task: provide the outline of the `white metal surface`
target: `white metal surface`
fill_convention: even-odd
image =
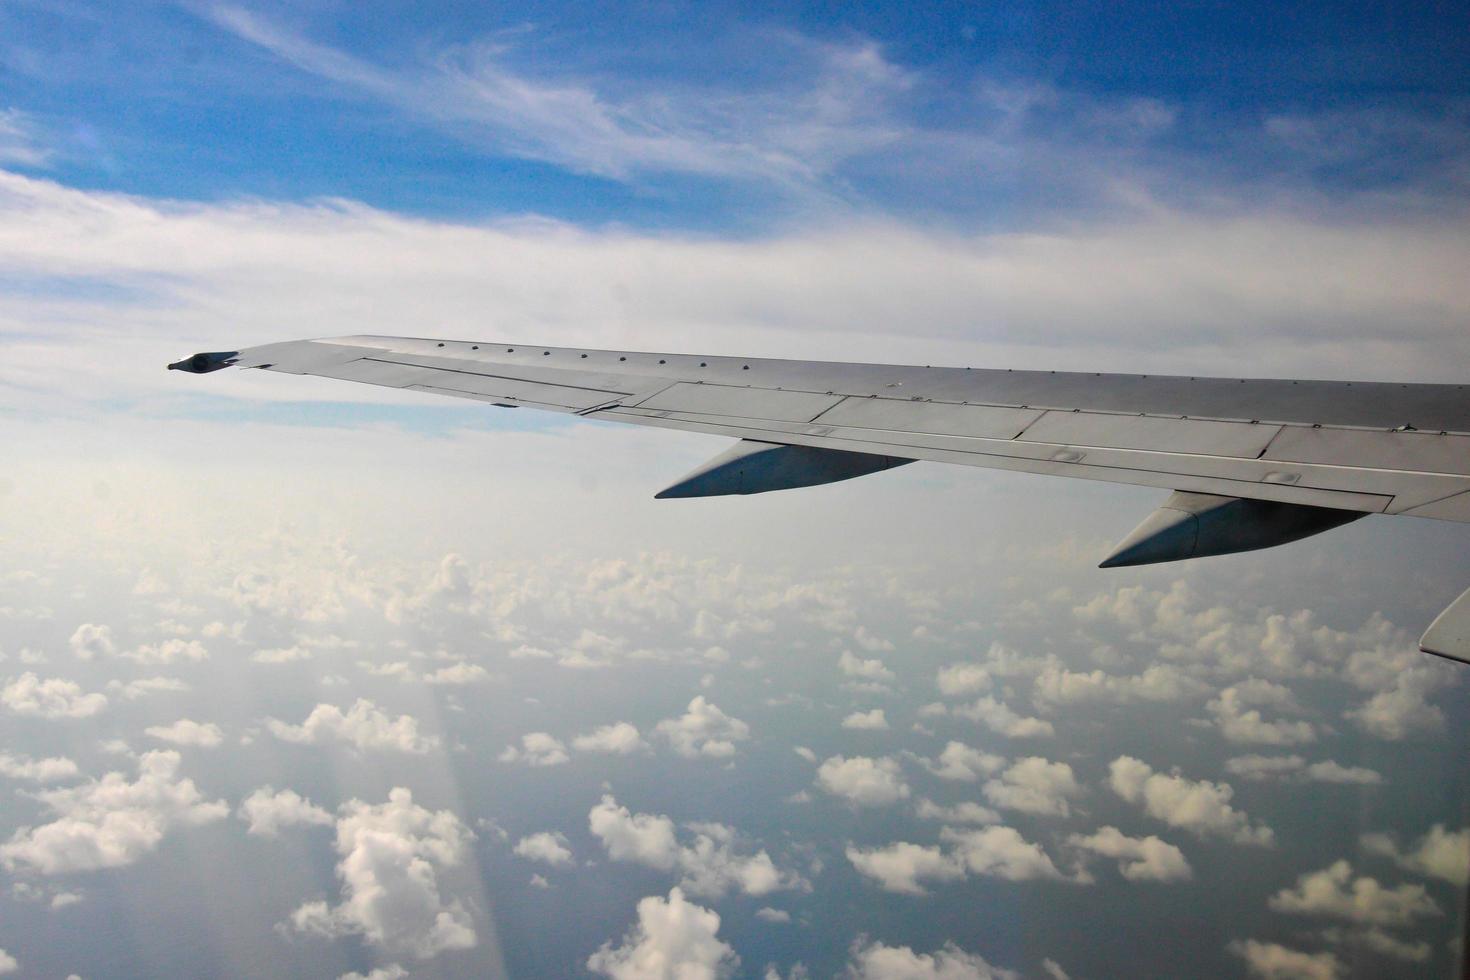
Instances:
[[[1470,591],[1469,589],[1437,617],[1421,639],[1420,647],[1425,652],[1470,664]]]
[[[1470,521],[1470,458],[1470,393],[1464,386],[1157,377],[788,361],[383,337],[350,337],[269,345],[229,355],[228,363],[431,391],[486,401],[548,408],[637,424],[689,429],[741,438],[1355,510]]]
[[[664,411],[682,414],[780,421],[810,421],[837,404],[841,397],[809,392],[777,390],[697,383],[677,383],[636,404],[639,408],[649,411]]]
[[[1018,437],[1024,441],[1079,446],[1143,450],[1201,455],[1257,458],[1281,430],[1281,426],[1134,415],[1048,411]]]

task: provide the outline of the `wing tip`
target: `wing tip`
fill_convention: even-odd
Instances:
[[[1467,590],[1438,616],[1422,636],[1419,645],[1421,652],[1460,663],[1470,664],[1470,590]]]

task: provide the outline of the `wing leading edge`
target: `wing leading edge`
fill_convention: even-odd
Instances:
[[[1176,493],[1103,564],[1138,564],[1267,547],[1317,533],[1373,512],[1470,523],[1470,390],[1466,386],[1067,373],[737,358],[409,338],[360,336],[279,343],[237,351],[197,354],[168,367],[202,374],[232,366],[325,377],[630,423],[724,435],[742,441],[659,496],[753,493],[845,480],[917,459],[1157,487]],[[1440,628],[1432,652],[1470,662],[1470,630]]]

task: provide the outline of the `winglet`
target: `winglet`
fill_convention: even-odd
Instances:
[[[1437,617],[1420,640],[1420,648],[1423,652],[1464,663],[1470,664],[1470,590],[1468,590]]]
[[[167,364],[169,370],[179,370],[197,374],[204,374],[223,369],[235,363],[239,356],[239,351],[227,352],[202,352],[185,359]]]

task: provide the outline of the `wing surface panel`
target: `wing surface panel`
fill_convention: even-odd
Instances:
[[[1470,386],[1353,382],[1236,379],[927,367],[609,351],[367,336],[274,344],[239,352],[239,367],[271,365],[272,369],[311,374],[313,365],[365,356],[422,359],[424,363],[496,365],[497,372],[535,380],[536,371],[549,369],[610,374],[672,383],[683,381],[952,403],[1271,423],[1315,424],[1389,430],[1407,425],[1424,432],[1470,433]]]
[[[1307,463],[1417,472],[1470,475],[1470,436],[1404,431],[1379,431],[1322,427],[1318,428],[1294,426],[1285,428],[1264,454],[1264,458]]]
[[[1247,458],[1256,459],[1281,431],[1281,426],[1260,424],[1083,412],[1048,411],[1016,438],[1029,442]]]
[[[1393,493],[1365,492],[1237,478],[1221,473],[1230,466],[1210,468],[1205,464],[1210,457],[1166,456],[1131,451],[1078,449],[1001,440],[964,440],[964,448],[938,448],[916,444],[920,441],[947,439],[951,446],[961,441],[952,437],[918,436],[901,444],[876,441],[864,436],[872,430],[829,430],[817,435],[805,430],[825,427],[744,420],[643,413],[636,409],[613,408],[596,413],[595,418],[703,432],[737,438],[893,456],[998,469],[1260,499],[1378,513],[1385,512],[1394,499]],[[1264,473],[1266,464],[1249,460]]]
[[[968,405],[927,401],[901,401],[890,398],[866,397],[848,397],[814,420],[824,425],[902,434],[930,434],[977,438],[1010,439],[1017,437],[1044,414],[1041,410]]]
[[[711,384],[678,382],[637,403],[637,407],[652,411],[666,411],[684,414],[786,421],[810,421],[840,402],[842,397],[811,392],[779,390]]]
[[[368,336],[267,345],[233,354],[237,365],[352,380],[505,404],[522,404],[624,422],[715,433],[746,439],[1109,481],[1366,512],[1405,513],[1470,522],[1470,464],[1470,392],[1466,386],[1170,377],[812,362],[593,350]]]
[[[1470,523],[1470,491],[1463,491],[1450,496],[1441,498],[1403,510],[1402,513],[1411,516]]]

